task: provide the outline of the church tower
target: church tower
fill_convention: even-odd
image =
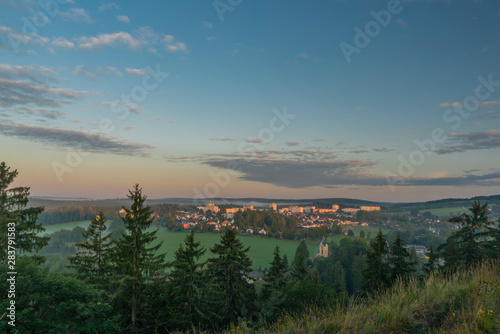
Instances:
[[[328,257],[328,253],[329,253],[328,249],[328,245],[324,236],[323,237],[323,238],[319,245],[319,252],[318,256],[323,257]]]

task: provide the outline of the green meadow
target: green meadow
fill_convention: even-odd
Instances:
[[[463,213],[468,213],[469,211],[467,207],[463,206],[461,207],[447,207],[441,208],[420,210],[420,212],[430,211],[431,213],[432,214],[441,217],[448,216],[451,214],[455,215],[459,215]]]
[[[278,245],[282,256],[286,254],[290,264],[293,259],[299,242],[283,239],[277,239],[245,235],[239,235],[238,237],[246,247],[250,247],[248,255],[252,261],[254,269],[263,268],[268,268],[273,257],[273,253],[276,245]],[[158,242],[163,242],[159,252],[166,253],[166,261],[173,261],[175,252],[183,242],[188,232],[172,232],[165,228],[160,228],[157,234]],[[205,260],[212,256],[209,250],[215,244],[219,242],[221,237],[221,233],[196,233],[195,240],[200,242],[207,251],[202,259]],[[82,221],[45,226],[46,230],[44,234],[52,233],[63,229],[70,230],[78,226],[87,228],[90,222],[91,221]],[[364,230],[366,238],[371,231],[371,237],[374,237],[378,231],[378,228],[370,227],[357,227],[353,230],[357,238],[361,230]],[[308,241],[309,251],[312,257],[319,252],[319,240]],[[343,235],[327,237],[327,242],[333,242],[338,243],[341,239],[346,237]],[[389,230],[383,229],[384,234]]]

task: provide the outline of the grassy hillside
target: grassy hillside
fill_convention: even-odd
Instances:
[[[305,314],[295,315],[286,315],[275,325],[261,333],[465,333],[500,333],[500,264],[496,263],[487,263],[473,270],[463,270],[449,278],[434,276],[421,283],[413,281],[407,286],[398,284],[385,293],[375,296],[368,300],[357,300],[351,299],[346,306],[338,305],[327,307],[322,310],[311,310]]]

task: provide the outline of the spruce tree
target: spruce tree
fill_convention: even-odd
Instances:
[[[500,240],[500,236],[498,230],[492,227],[495,223],[488,221],[488,203],[482,205],[480,201],[474,201],[469,214],[465,213],[459,216],[453,217],[448,221],[461,225],[461,229],[455,232],[448,238],[446,243],[439,246],[438,250],[442,251],[441,255],[445,261],[445,269],[454,269],[458,265],[462,263],[469,267],[477,264],[487,257],[497,258],[500,257],[500,246],[494,241]]]
[[[239,319],[249,315],[253,308],[253,303],[256,297],[254,285],[250,283],[251,278],[247,275],[251,270],[252,263],[247,254],[250,247],[245,248],[241,241],[236,237],[236,233],[233,229],[229,229],[221,237],[220,243],[216,244],[209,250],[217,257],[209,259],[208,264],[210,273],[216,288],[215,292],[218,294],[218,311],[221,317],[222,326],[226,326],[230,324],[236,324]]]
[[[309,251],[305,240],[302,240],[299,244],[296,250],[294,259],[290,268],[290,279],[297,281],[304,280],[310,277],[310,266]]]
[[[337,296],[343,295],[347,293],[345,278],[345,274],[342,266],[339,260],[334,264],[333,269],[333,274],[334,278],[333,289],[336,292]]]
[[[6,166],[5,162],[0,162],[0,247],[2,254],[0,261],[6,261],[14,253],[9,253],[9,246],[14,247],[18,254],[24,252],[36,252],[48,244],[49,237],[40,236],[40,233],[45,231],[41,224],[37,223],[38,215],[44,211],[44,207],[35,207],[27,208],[30,187],[19,187],[9,188],[18,174],[17,170],[12,171]],[[43,257],[34,255],[33,259],[38,262],[42,262]],[[16,244],[9,243],[9,238]]]
[[[143,301],[143,289],[152,279],[156,275],[167,266],[164,262],[165,254],[157,254],[158,249],[162,246],[162,241],[154,246],[149,246],[156,241],[156,234],[158,230],[149,230],[154,220],[152,211],[150,206],[145,205],[146,197],[142,195],[142,190],[137,183],[133,189],[129,191],[128,198],[133,202],[130,209],[123,207],[125,214],[122,218],[127,230],[122,239],[117,241],[114,256],[118,275],[121,279],[114,299],[116,304],[120,305],[127,309],[131,317],[126,321],[126,325],[133,333],[136,329],[136,325],[140,311],[140,306]]]
[[[287,267],[284,262],[281,258],[279,248],[277,244],[274,251],[274,257],[270,268],[268,272],[264,278],[264,284],[262,288],[262,294],[264,298],[268,298],[275,292],[281,290],[286,283],[285,276],[287,269]]]
[[[403,281],[407,281],[413,271],[413,267],[414,263],[410,262],[410,255],[406,249],[405,244],[401,237],[399,233],[392,246],[390,253],[389,262],[391,269],[391,282],[395,283],[394,282],[398,279],[402,279]]]
[[[170,265],[173,269],[168,276],[168,284],[172,305],[175,305],[175,309],[171,310],[173,314],[172,318],[176,328],[180,330],[192,330],[196,328],[206,328],[213,315],[210,314],[210,301],[207,294],[209,290],[209,278],[203,268],[206,263],[200,262],[200,258],[205,254],[206,250],[201,247],[199,242],[195,242],[194,237],[194,231],[193,230],[186,236],[184,246],[181,244],[179,248],[175,253],[174,260]]]
[[[111,274],[111,265],[113,246],[112,233],[104,234],[107,229],[106,224],[107,219],[101,211],[91,222],[88,228],[82,234],[85,240],[84,242],[74,244],[78,250],[76,254],[68,258],[71,264],[69,267],[75,269],[80,279],[96,284],[100,287],[103,287]]]
[[[276,245],[273,262],[271,262],[271,266],[268,272],[264,277],[264,283],[261,292],[261,300],[262,307],[261,312],[267,322],[273,322],[281,313],[281,309],[285,301],[285,297],[283,293],[283,290],[287,283],[287,280],[285,276],[287,271],[287,267],[282,259],[280,255],[279,246]]]
[[[485,256],[485,251],[484,247],[488,236],[486,229],[490,223],[488,220],[488,204],[481,205],[480,201],[475,201],[470,209],[469,207],[470,214],[465,213],[459,216],[451,218],[450,222],[461,224],[461,229],[454,233],[455,238],[463,256],[463,260],[467,266],[470,266],[479,263]]]
[[[436,268],[436,266],[437,254],[433,252],[433,247],[431,244],[429,250],[426,254],[429,259],[428,260],[423,266],[423,268],[424,276],[428,276],[434,273]]]
[[[390,278],[389,274],[390,272],[390,268],[387,259],[388,250],[387,247],[387,242],[380,229],[373,242],[370,246],[371,250],[368,251],[366,255],[366,267],[363,271],[363,278],[364,282],[362,287],[365,292],[369,292],[379,290],[389,286]]]

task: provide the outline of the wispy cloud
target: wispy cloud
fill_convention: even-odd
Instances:
[[[472,132],[460,134],[456,133],[452,133],[448,134],[448,141],[452,144],[444,146],[439,146],[435,153],[442,154],[446,154],[463,152],[473,150],[495,149],[500,148],[500,130],[489,130],[491,131],[479,132]]]
[[[29,79],[36,82],[42,82],[51,81],[53,82],[58,81],[56,77],[57,71],[53,69],[53,68],[35,65],[16,65],[0,64],[0,78],[15,79]]]
[[[119,21],[127,24],[130,23],[130,20],[128,16],[122,15],[118,15],[117,14],[116,19]]]
[[[85,23],[89,24],[93,23],[91,18],[85,9],[81,8],[71,8],[67,11],[59,11],[59,14],[64,20],[69,21],[80,23]]]
[[[373,148],[373,151],[376,152],[391,152],[395,150],[396,149],[390,149],[383,147],[381,148]]]
[[[137,143],[130,142],[113,137],[108,137],[100,135],[78,131],[53,128],[36,126],[30,126],[12,123],[10,124],[4,123],[0,123],[0,133],[6,136],[15,137],[19,139],[37,142],[61,148],[70,148],[88,152],[123,155],[130,155],[146,157],[150,156],[149,151],[154,148],[153,146]]]
[[[442,103],[438,105],[438,106],[442,108],[456,107],[460,107],[463,105],[459,102],[444,102],[446,103]]]
[[[215,141],[219,141],[223,142],[230,141],[239,141],[238,139],[232,138],[210,138],[207,140]]]
[[[73,49],[75,46],[76,45],[72,42],[62,37],[59,37],[55,39],[50,43],[52,46],[67,49]]]
[[[98,9],[100,11],[104,11],[113,9],[117,10],[120,9],[119,5],[118,5],[115,3],[105,3],[101,5],[100,5]]]
[[[141,76],[146,74],[145,70],[143,69],[139,69],[127,68],[125,69],[127,73],[136,75],[140,75]]]
[[[22,80],[0,79],[0,105],[4,107],[19,106],[30,104],[40,107],[59,107],[68,102],[68,99],[73,100],[77,99],[79,94],[84,94],[89,92],[80,92],[69,89],[48,86],[48,85],[41,83]]]
[[[285,145],[290,146],[295,146],[300,145],[300,142],[285,142]]]

